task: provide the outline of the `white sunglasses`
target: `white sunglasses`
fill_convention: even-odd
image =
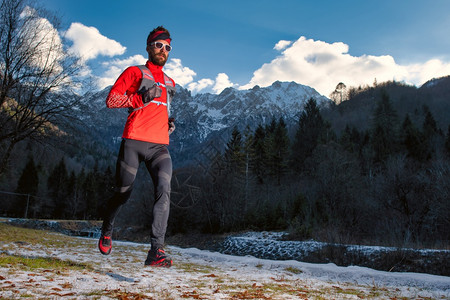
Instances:
[[[158,49],[162,49],[164,46],[165,50],[165,51],[169,52],[173,49],[172,48],[170,45],[161,43],[162,42],[153,42],[149,45],[153,46],[153,45]]]

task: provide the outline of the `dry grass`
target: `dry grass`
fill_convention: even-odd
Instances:
[[[0,298],[10,299],[27,298],[40,299],[64,297],[68,299],[403,299],[401,291],[391,288],[331,282],[303,277],[303,272],[300,268],[290,267],[272,270],[262,265],[248,266],[231,266],[209,261],[193,261],[174,250],[168,249],[168,253],[174,258],[175,265],[171,269],[144,268],[142,264],[147,249],[140,244],[115,243],[112,254],[106,257],[97,253],[95,240],[70,237],[47,231],[14,227],[0,223]],[[417,298],[427,299],[418,291]]]

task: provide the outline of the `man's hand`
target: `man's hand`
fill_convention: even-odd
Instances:
[[[162,89],[158,86],[157,87],[156,82],[152,87],[145,90],[143,87],[140,91],[137,92],[142,96],[142,100],[144,104],[149,102],[156,98],[160,97],[162,93]]]
[[[169,136],[175,129],[176,128],[174,123],[175,119],[173,118],[169,118]]]

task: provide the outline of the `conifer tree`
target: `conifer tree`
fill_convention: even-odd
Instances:
[[[244,135],[242,146],[242,150],[244,157],[246,168],[249,172],[253,169],[254,157],[255,155],[253,147],[252,147],[254,143],[254,137],[252,132],[249,126],[247,126],[245,130]]]
[[[32,155],[29,155],[27,163],[22,172],[22,174],[19,179],[16,191],[17,193],[28,194],[36,196],[38,192],[39,181],[37,168]]]
[[[227,169],[232,173],[241,173],[243,170],[244,160],[244,156],[242,150],[243,145],[242,144],[242,136],[237,127],[234,127],[232,133],[231,139],[229,141],[226,146],[224,157]]]
[[[272,155],[272,150],[274,147],[274,142],[273,136],[275,132],[277,126],[277,122],[275,118],[276,117],[273,117],[270,123],[265,126],[265,137],[264,142],[265,154],[265,158],[264,162],[266,169],[266,174],[272,176],[274,175],[273,168],[274,163],[275,165],[274,159]]]
[[[375,162],[384,162],[388,156],[394,154],[398,149],[398,123],[397,114],[393,107],[388,94],[384,91],[380,101],[379,101],[373,116],[371,143],[375,156],[374,158]]]
[[[99,175],[96,182],[97,192],[98,201],[97,202],[97,214],[96,212],[97,218],[101,216],[101,211],[100,211],[104,206],[108,200],[113,195],[115,186],[113,173],[111,168],[109,165],[104,172],[99,173]]]
[[[50,196],[53,201],[51,205],[53,209],[52,218],[63,218],[68,194],[67,192],[68,180],[68,174],[65,163],[64,158],[61,158],[60,162],[58,163],[50,174],[47,185]]]
[[[273,133],[274,132],[277,125],[277,121],[276,121],[275,117],[273,117],[270,123],[266,125],[265,129],[266,133],[267,136]]]
[[[224,163],[224,171],[221,176],[219,184],[214,184],[214,206],[213,210],[216,211],[219,224],[220,224],[221,229],[227,229],[236,228],[243,220],[243,215],[245,208],[245,162],[243,152],[243,145],[241,133],[236,127],[234,127],[229,141],[227,142],[223,157]]]
[[[248,125],[244,133],[243,150],[243,154],[245,173],[245,200],[247,204],[247,202],[250,190],[250,186],[253,178],[253,170],[255,159],[255,155],[253,146],[254,142],[254,137],[251,130]]]
[[[416,160],[421,161],[426,160],[429,156],[429,152],[424,142],[424,138],[422,133],[416,128],[410,119],[408,114],[407,114],[402,124],[402,132],[401,130],[402,138],[402,145],[404,146],[408,156]]]
[[[34,199],[30,196],[36,196],[38,193],[39,182],[38,171],[36,166],[32,155],[29,155],[27,164],[26,164],[18,181],[16,192],[20,194],[27,194],[27,197],[22,196],[18,196],[19,201],[16,206],[19,210],[25,209],[25,217],[28,217],[30,214],[29,208],[30,210],[31,205],[30,201]],[[21,217],[24,215],[20,215]]]
[[[87,173],[85,181],[83,185],[83,189],[84,193],[82,198],[84,203],[85,208],[84,219],[98,219],[99,194],[98,181],[99,176],[98,169],[98,165],[96,164],[91,172]]]
[[[425,105],[423,108],[424,114],[425,116],[423,124],[423,133],[428,137],[432,137],[439,133],[439,130],[436,121],[433,116],[428,106]]]
[[[65,211],[66,209],[66,214],[69,218],[74,219],[76,218],[76,215],[79,208],[79,201],[77,191],[77,179],[74,171],[72,171],[69,176],[68,178],[67,185],[67,191],[66,189],[67,195],[66,204]]]
[[[438,127],[437,123],[432,114],[428,106],[425,105],[423,108],[424,113],[423,132],[423,140],[425,144],[428,149],[428,158],[431,158],[437,146],[436,141],[439,136],[443,136],[439,128]]]
[[[447,131],[447,133],[445,143],[445,149],[448,156],[450,159],[450,124]]]
[[[298,128],[292,145],[291,159],[294,170],[299,171],[303,168],[303,163],[313,152],[319,142],[323,140],[327,132],[327,127],[320,113],[320,111],[316,101],[314,98],[310,98],[306,104],[304,109],[299,118]]]
[[[353,126],[346,125],[346,126],[339,140],[340,144],[344,147],[344,149],[352,153],[357,153],[360,151],[361,145],[361,135],[357,128]]]
[[[278,123],[276,123],[274,130],[268,137],[268,165],[269,173],[275,178],[278,185],[281,183],[281,178],[287,173],[288,167],[289,144],[289,140],[287,132],[287,128],[283,118],[280,118]]]
[[[257,179],[258,183],[263,183],[266,175],[266,149],[265,144],[266,134],[265,130],[261,124],[256,128],[254,133],[253,142],[252,146],[254,154],[253,171]]]

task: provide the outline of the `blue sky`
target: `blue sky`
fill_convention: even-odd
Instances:
[[[59,16],[62,22],[62,33],[66,36],[65,41],[72,49],[84,57],[88,72],[95,80],[99,88],[112,84],[123,69],[128,65],[144,63],[147,57],[145,41],[149,32],[158,25],[163,25],[171,31],[173,50],[165,67],[166,72],[179,84],[196,93],[210,92],[217,93],[230,86],[241,89],[250,88],[255,85],[268,86],[276,80],[291,81],[311,86],[327,97],[339,82],[343,82],[348,86],[371,85],[375,79],[379,82],[394,79],[419,86],[431,78],[450,75],[450,0],[388,0],[366,1],[359,0],[323,1],[254,0],[208,1],[201,0],[141,1],[44,0],[42,5]]]

